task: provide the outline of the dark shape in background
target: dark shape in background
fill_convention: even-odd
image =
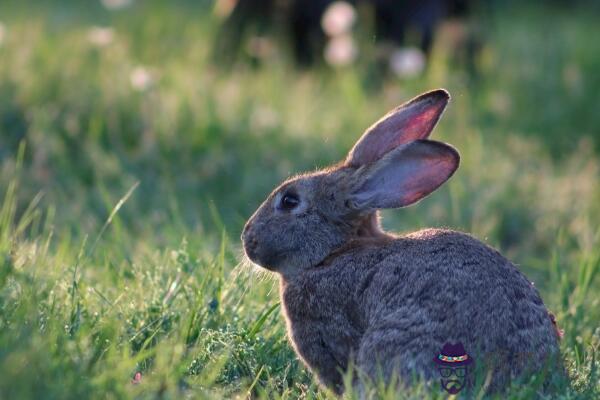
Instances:
[[[322,60],[329,39],[322,26],[323,17],[330,7],[340,3],[345,3],[358,10],[358,25],[368,32],[371,28],[376,44],[397,47],[409,45],[417,46],[427,59],[431,51],[435,30],[446,18],[467,18],[472,5],[470,0],[412,0],[406,1],[384,0],[352,0],[343,2],[330,0],[292,0],[288,2],[273,0],[253,0],[235,1],[232,10],[223,10],[230,1],[220,0],[217,4],[217,9],[226,14],[214,45],[215,60],[221,66],[229,66],[235,62],[242,48],[252,34],[262,37],[275,31],[282,34],[292,51],[295,63],[300,66],[311,66]],[[465,52],[472,58],[476,47],[476,38],[470,37],[466,45],[469,49]],[[254,57],[254,64],[259,61]],[[412,40],[407,40],[410,35]]]

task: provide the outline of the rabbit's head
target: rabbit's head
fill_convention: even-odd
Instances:
[[[450,178],[459,165],[459,154],[452,146],[439,142],[426,140],[440,117],[449,100],[448,92],[440,89],[426,93],[394,109],[368,129],[351,150],[345,160],[339,164],[320,171],[292,177],[276,188],[268,197],[245,225],[242,238],[246,254],[254,262],[265,268],[290,276],[318,264],[339,247],[356,238],[382,235],[377,218],[377,209],[404,207],[416,202],[429,194]]]

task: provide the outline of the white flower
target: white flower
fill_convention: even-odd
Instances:
[[[105,8],[109,9],[110,10],[115,10],[124,8],[129,6],[133,4],[133,0],[101,0],[101,2]]]
[[[426,61],[424,53],[419,48],[401,48],[393,52],[390,58],[390,67],[400,78],[407,78],[414,77],[422,73],[425,68]]]
[[[109,45],[113,41],[114,37],[114,30],[109,27],[91,27],[88,32],[88,39],[90,43],[94,45],[99,47],[103,47]]]
[[[143,91],[147,89],[154,83],[154,79],[151,73],[145,67],[139,66],[131,71],[130,77],[130,81],[132,88],[139,91]]]
[[[337,36],[329,40],[324,51],[324,57],[327,63],[333,66],[343,66],[351,64],[356,58],[358,54],[358,50],[351,36],[349,35],[344,35],[340,36]]]
[[[0,22],[0,44],[1,46],[3,42],[6,35],[6,30],[5,25]]]
[[[324,32],[331,37],[343,35],[349,32],[356,20],[356,10],[352,5],[344,1],[336,1],[328,6],[321,19],[321,25]]]

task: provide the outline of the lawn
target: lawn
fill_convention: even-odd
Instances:
[[[375,79],[367,59],[352,67],[332,69],[319,65],[310,70],[295,69],[284,52],[274,52],[257,67],[243,61],[228,69],[211,63],[211,45],[219,26],[208,1],[138,1],[121,10],[108,10],[99,2],[5,1],[0,4],[0,398],[220,398],[225,397],[330,398],[297,359],[287,341],[280,311],[277,279],[244,261],[239,238],[244,221],[278,182],[295,172],[317,168],[340,160],[366,127],[393,107],[426,90],[444,86],[454,98],[432,137],[453,144],[462,154],[461,167],[447,185],[413,207],[384,213],[385,228],[402,233],[433,225],[468,231],[504,252],[532,280],[565,333],[561,347],[572,382],[550,397],[596,399],[600,394],[600,184],[600,27],[597,8],[578,6],[499,6],[478,16],[482,47],[476,59],[477,75],[466,74],[439,39],[434,47],[430,68],[417,80]],[[379,392],[389,398],[441,398],[443,393],[420,386],[401,394]],[[517,399],[535,396],[535,381],[513,386],[506,397]],[[137,371],[142,373],[138,384],[131,383]]]

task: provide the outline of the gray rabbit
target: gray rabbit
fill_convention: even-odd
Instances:
[[[478,365],[489,361],[490,390],[505,388],[512,377],[542,369],[550,358],[559,354],[558,335],[537,290],[517,268],[497,251],[467,234],[443,229],[426,229],[403,236],[382,232],[377,210],[408,206],[427,196],[451,177],[459,166],[459,154],[451,145],[427,139],[449,101],[449,94],[441,89],[423,94],[391,111],[366,131],[343,162],[320,171],[292,177],[275,189],[245,225],[242,236],[245,252],[252,261],[279,274],[281,299],[289,337],[296,352],[322,383],[340,395],[344,391],[343,375],[352,364],[361,375],[371,379],[398,380],[407,384],[416,376],[429,380],[439,378],[435,360],[445,343],[461,343]],[[362,391],[363,379],[356,379],[355,385]]]

